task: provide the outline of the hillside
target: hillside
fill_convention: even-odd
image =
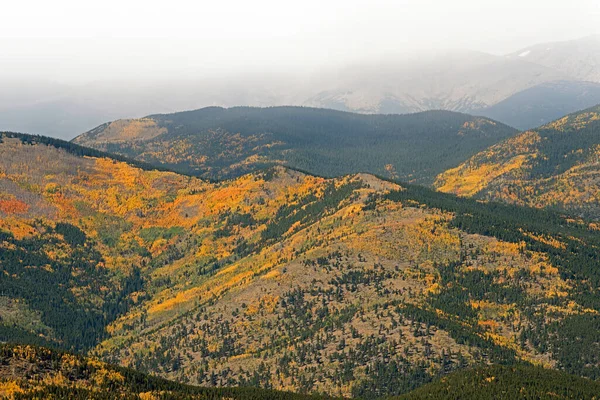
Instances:
[[[0,344],[0,397],[19,400],[32,399],[106,400],[113,399],[131,399],[150,400],[167,399],[190,400],[220,400],[224,399],[247,400],[295,400],[324,399],[324,397],[303,395],[250,388],[204,388],[190,386],[143,374],[129,369],[113,366],[100,361],[65,352],[27,345],[14,345]]]
[[[481,115],[507,124],[521,130],[532,129],[550,122],[565,115],[588,108],[600,103],[600,83],[573,81],[560,81],[541,84],[515,94],[490,107],[472,111],[473,115]]]
[[[28,136],[5,134],[0,145],[0,270],[0,340],[42,344],[78,350],[99,359],[181,382],[206,386],[255,386],[305,393],[321,393],[369,398],[403,394],[452,371],[482,364],[537,364],[596,379],[600,377],[600,308],[598,288],[600,284],[596,256],[600,241],[594,226],[541,210],[478,202],[360,174],[327,179],[277,167],[214,183],[166,171],[151,170],[67,143]]]
[[[0,344],[0,397],[16,399],[113,399],[139,399],[143,400],[168,399],[192,400],[197,399],[282,400],[325,399],[330,397],[305,395],[251,388],[205,388],[186,385],[143,374],[130,369],[115,366],[93,359],[50,349],[31,346]],[[396,399],[498,399],[537,399],[550,397],[560,399],[597,399],[600,392],[600,383],[544,368],[521,365],[512,367],[500,366],[486,367],[455,372]]]
[[[212,107],[194,111],[152,116],[135,120],[120,120],[102,125],[73,139],[75,143],[130,157],[150,163],[166,165],[178,171],[210,178],[232,178],[273,165],[284,165],[324,176],[336,176],[359,172],[369,172],[410,181],[431,183],[434,176],[484,148],[516,133],[514,129],[488,119],[450,112],[434,111],[408,115],[361,115],[330,110],[295,107],[251,108],[241,107],[226,109]]]
[[[600,105],[564,117],[534,130],[524,132],[514,137],[492,146],[472,157],[462,164],[439,175],[436,180],[435,185],[439,190],[465,196],[472,196],[479,199],[496,200],[539,207],[552,207],[564,210],[579,216],[596,219],[600,218],[600,196],[598,181],[600,174],[598,156],[598,147],[600,143]]]
[[[428,399],[432,400],[455,399],[473,400],[494,399],[515,400],[532,399],[598,399],[600,391],[600,382],[593,381],[538,367],[519,366],[515,367],[494,366],[479,369],[462,371],[454,373],[433,383],[425,385],[406,395],[397,398],[397,400],[409,400]]]

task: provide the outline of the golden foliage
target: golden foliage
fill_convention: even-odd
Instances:
[[[169,350],[183,358],[179,374],[160,369],[161,375],[193,380],[203,358],[193,343],[218,323],[229,320],[240,336],[237,353],[209,360],[209,368],[217,372],[264,361],[275,372],[275,352],[266,352],[272,332],[264,326],[276,326],[281,315],[280,304],[286,293],[301,287],[308,294],[313,286],[330,288],[350,269],[381,280],[379,286],[363,284],[350,285],[326,303],[332,315],[349,307],[360,308],[360,315],[328,332],[316,332],[346,340],[349,348],[359,342],[348,333],[355,330],[365,337],[380,334],[414,350],[407,358],[421,363],[424,346],[408,325],[399,324],[379,307],[389,300],[424,306],[429,298],[444,289],[438,265],[461,262],[464,254],[474,254],[460,268],[499,273],[495,283],[508,285],[517,271],[527,271],[527,294],[563,299],[570,288],[543,254],[526,251],[524,243],[509,243],[478,235],[470,235],[450,226],[453,215],[412,202],[404,204],[378,199],[375,208],[365,207],[368,199],[400,187],[365,174],[328,180],[277,167],[268,179],[262,174],[250,174],[234,180],[212,183],[168,172],[144,171],[122,162],[103,158],[79,160],[81,171],[43,174],[25,190],[61,212],[44,216],[45,222],[68,221],[83,230],[97,244],[105,266],[122,275],[134,266],[141,268],[148,284],[143,295],[133,293],[134,307],[106,328],[108,338],[95,349],[94,355],[117,358],[126,366],[161,349],[161,341],[172,338],[175,327],[186,332]],[[287,231],[265,244],[260,237],[282,206],[300,206],[323,198],[327,185],[333,182],[336,187],[358,181],[364,185],[318,217],[284,225]],[[474,324],[499,345],[515,349],[518,325],[524,318],[514,306],[469,299],[478,317]],[[484,168],[460,169],[457,180],[446,183],[469,193],[477,190],[498,174],[506,174],[525,165],[529,156],[516,154],[501,169],[484,162]],[[465,354],[467,361],[473,357],[470,347],[456,341],[440,328],[429,337],[436,355],[447,349]],[[34,221],[13,213],[0,221],[0,227],[18,235],[35,235]],[[99,361],[92,361],[97,370],[89,382],[102,386],[122,383],[123,375],[104,368]],[[530,134],[514,141],[514,149],[526,148],[538,138]],[[54,247],[46,250],[54,259],[68,257],[68,249]],[[207,349],[218,352],[223,343],[213,334],[207,341]],[[77,368],[77,358],[64,357],[60,362],[65,369]],[[558,247],[563,244],[554,238],[531,235],[536,240]],[[277,388],[296,389],[297,382],[272,380]],[[557,312],[583,312],[576,306],[558,305]],[[63,374],[54,374],[47,379],[61,385],[68,381]],[[533,349],[519,349],[522,359],[538,357]],[[317,390],[329,391],[332,381],[317,382]],[[339,364],[324,360],[322,368],[335,371]],[[21,179],[17,171],[5,174],[12,182]],[[351,383],[339,389],[345,395],[351,394]],[[331,349],[323,349],[323,360],[330,359]],[[74,291],[76,299],[86,294]],[[155,393],[145,393],[144,398],[152,398]],[[322,265],[314,260],[329,260]],[[23,349],[23,357],[32,357]]]
[[[600,145],[596,144],[590,145],[587,141],[578,148],[578,138],[573,137],[572,148],[565,148],[564,159],[568,162],[563,166],[551,146],[549,154],[547,147],[563,135],[577,135],[579,131],[600,120],[600,113],[596,111],[588,111],[566,116],[544,126],[537,131],[527,131],[493,146],[477,154],[457,167],[447,170],[436,178],[434,185],[438,190],[463,196],[475,196],[487,200],[500,200],[512,203],[537,207],[556,207],[577,212],[589,218],[598,218],[600,214],[600,188],[596,183],[600,174]],[[553,166],[557,172],[544,174],[531,172],[541,165],[550,172]],[[550,159],[556,165],[545,165]]]
[[[146,140],[154,138],[163,133],[168,132],[166,128],[157,126],[156,121],[150,118],[142,118],[140,119],[128,119],[116,120],[103,129],[99,136],[94,138],[90,138],[86,135],[81,136],[76,139],[76,143],[85,145],[90,140],[97,140],[101,142],[120,142],[127,141]]]
[[[13,398],[17,394],[22,394],[26,392],[17,381],[12,380],[10,381],[0,381],[0,397],[9,399]]]
[[[435,186],[442,192],[453,193],[462,196],[472,196],[476,194],[486,187],[491,182],[501,176],[509,172],[519,169],[526,163],[528,156],[524,155],[519,155],[500,165],[492,164],[480,164],[475,167],[466,167],[462,165],[453,169],[451,169],[443,173],[436,178]]]

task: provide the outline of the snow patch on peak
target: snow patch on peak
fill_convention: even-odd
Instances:
[[[531,50],[527,50],[525,51],[524,51],[517,56],[521,57],[525,57],[531,53]]]

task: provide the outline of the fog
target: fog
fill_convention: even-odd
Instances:
[[[370,67],[370,77],[376,79],[379,69],[414,70],[424,65],[423,60],[463,50],[503,55],[536,43],[569,40],[599,33],[600,9],[597,0],[560,1],[550,0],[359,1],[355,0],[334,1],[308,0],[297,2],[263,0],[247,1],[125,1],[106,0],[93,5],[81,1],[61,0],[51,1],[25,1],[3,3],[0,36],[0,129],[18,129],[65,137],[69,137],[106,119],[132,117],[211,105],[257,105],[306,104],[306,99],[322,91],[336,89],[327,85],[344,71]]]
[[[599,32],[600,8],[596,0],[579,0],[567,3],[555,0],[456,0],[452,1],[430,0],[408,1],[307,0],[299,2],[265,0],[245,1],[205,1],[105,0],[93,6],[77,0],[39,1],[4,2],[2,9],[3,20],[0,26],[2,74],[51,79],[63,83],[84,82],[113,78],[171,78],[174,73],[189,76],[237,73],[267,69],[299,70],[357,62],[374,57],[401,55],[407,53],[461,48],[498,54],[507,53],[533,43],[572,39]]]

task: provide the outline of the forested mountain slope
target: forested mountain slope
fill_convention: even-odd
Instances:
[[[436,179],[435,186],[441,191],[488,200],[499,200],[538,207],[555,207],[583,217],[600,219],[600,105],[566,116],[534,130],[524,132],[495,145],[479,153],[457,167],[440,174]]]
[[[211,388],[186,385],[147,375],[126,368],[113,366],[95,359],[44,348],[26,345],[5,345],[0,345],[0,397],[20,400],[31,399],[73,399],[91,400],[128,399],[155,400],[159,399],[204,400],[291,400],[330,399],[325,396],[305,395],[254,388]],[[544,398],[567,399],[597,399],[600,392],[600,382],[578,377],[561,372],[532,366],[519,365],[515,366],[492,366],[455,372],[411,392],[397,399],[498,399],[537,399]]]
[[[453,399],[470,400],[501,399],[505,400],[542,399],[598,399],[600,395],[600,382],[574,376],[563,373],[542,368],[521,365],[519,366],[496,366],[460,371],[426,385],[403,396],[396,398],[396,400],[416,400],[421,399],[438,400]]]
[[[213,107],[192,111],[152,116],[135,120],[120,120],[102,125],[73,139],[75,143],[130,157],[158,165],[166,165],[178,171],[210,178],[227,178],[234,177],[269,166],[280,164],[330,177],[359,172],[369,172],[410,181],[431,183],[436,174],[455,165],[484,148],[516,133],[514,129],[489,119],[444,111],[434,111],[405,115],[363,115],[323,109],[292,107],[257,108],[239,107],[226,109]]]
[[[600,320],[598,250],[600,243],[595,226],[541,210],[480,203],[410,185],[400,185],[361,173],[328,180],[277,166],[216,184],[166,171],[156,171],[109,158],[72,144],[21,135],[5,134],[0,145],[0,288],[0,340],[50,344],[86,352],[101,359],[182,382],[210,386],[249,386],[369,398],[405,393],[451,371],[481,364],[533,363],[597,379],[600,375]]]
[[[293,400],[326,399],[322,396],[311,396],[252,388],[204,388],[190,386],[143,374],[130,369],[113,366],[97,360],[73,354],[30,345],[22,345],[0,344],[0,397],[21,400],[29,399],[100,400],[120,399],[153,400],[163,399],[190,400],[222,400],[226,399],[245,400]]]

